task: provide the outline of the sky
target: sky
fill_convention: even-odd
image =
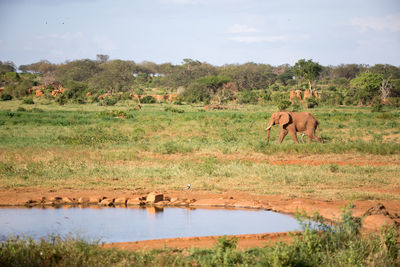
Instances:
[[[17,66],[45,60],[58,64],[66,61],[86,58],[95,59],[97,54],[107,54],[112,59],[132,60],[136,62],[151,61],[159,64],[169,62],[173,64],[182,64],[183,59],[187,58],[220,66],[227,64],[240,64],[248,62],[261,63],[275,65],[288,64],[292,65],[300,59],[310,59],[323,65],[356,64],[388,64],[400,66],[400,0],[217,0],[0,0],[0,61],[13,61]]]

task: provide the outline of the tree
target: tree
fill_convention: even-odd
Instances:
[[[63,82],[61,83],[65,83],[69,80],[72,80],[82,82],[86,82],[94,75],[99,72],[100,68],[99,67],[98,62],[88,59],[81,60],[77,60],[66,63],[61,65],[56,69],[55,74],[56,80]]]
[[[224,100],[227,94],[223,93],[218,94],[218,91],[222,90],[226,91],[235,87],[223,87],[223,85],[229,82],[230,78],[223,76],[210,75],[210,76],[201,77],[194,82],[184,91],[183,96],[186,101],[190,102],[209,101],[212,96],[216,95],[220,103]]]
[[[354,91],[354,95],[357,99],[360,104],[364,105],[371,104],[374,98],[380,95],[381,91],[380,92],[383,79],[383,74],[372,73],[366,72],[367,73],[362,73],[358,76],[350,81],[350,88]]]
[[[14,63],[11,61],[6,61],[4,62],[0,61],[0,73],[3,72],[14,72],[16,71],[16,67]]]
[[[90,77],[89,82],[90,87],[99,90],[104,90],[108,91],[113,94],[117,91],[123,90],[124,91],[128,91],[129,87],[133,85],[134,79],[133,74],[135,70],[135,63],[131,61],[116,60],[112,60],[100,65],[100,71],[94,75]]]
[[[107,62],[109,60],[109,56],[104,54],[97,54],[96,56],[96,60],[101,63]]]
[[[294,66],[294,72],[296,77],[307,80],[307,81],[309,85],[309,89],[312,94],[314,93],[313,87],[312,85],[314,81],[318,78],[322,70],[322,66],[318,63],[311,60],[300,59]]]

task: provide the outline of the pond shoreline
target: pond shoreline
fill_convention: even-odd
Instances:
[[[163,200],[156,203],[148,203],[144,201],[150,191],[142,190],[134,192],[126,190],[102,190],[52,189],[28,188],[17,188],[10,190],[0,189],[0,206],[35,206],[52,207],[51,202],[46,204],[46,200],[59,200],[59,205],[65,205],[62,207],[77,207],[79,199],[83,200],[98,199],[97,204],[90,204],[90,207],[96,207],[105,199],[113,200],[113,204],[118,200],[125,199],[121,205],[112,204],[116,206],[125,206],[128,199],[138,200],[136,206],[144,205],[149,206],[172,207],[215,208],[240,208],[269,210],[286,214],[294,214],[298,212],[305,212],[309,215],[317,212],[326,219],[338,222],[343,208],[351,203],[350,201],[336,201],[265,195],[255,195],[243,192],[231,191],[233,192],[215,193],[188,190],[176,191],[165,191],[159,192],[164,196]],[[400,225],[400,201],[370,201],[352,201],[352,211],[355,217],[363,217],[363,230],[368,231],[378,231],[382,226],[391,224]],[[152,240],[106,244],[105,247],[112,247],[124,249],[144,249],[161,248],[168,246],[179,248],[190,247],[211,247],[216,241],[219,236],[210,236],[208,237],[198,237]],[[286,241],[290,240],[289,233],[275,233],[271,234],[239,235],[239,248],[245,248],[264,245],[271,241],[273,242],[281,240]],[[89,203],[83,203],[87,207]]]

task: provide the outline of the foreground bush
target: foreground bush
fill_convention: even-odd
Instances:
[[[170,249],[156,250],[145,252],[138,252],[120,251],[112,249],[104,249],[98,246],[98,242],[88,242],[78,238],[61,239],[60,237],[53,237],[37,242],[24,238],[11,238],[0,244],[0,266],[125,266],[129,265],[138,266],[287,266],[396,266],[400,265],[399,254],[399,246],[396,242],[398,237],[397,229],[389,228],[382,230],[381,234],[361,235],[359,231],[360,227],[360,220],[353,217],[351,212],[344,212],[340,223],[334,226],[330,226],[322,222],[319,218],[314,218],[320,223],[315,226],[311,227],[307,220],[300,219],[304,227],[304,231],[301,235],[293,237],[293,242],[287,244],[282,242],[266,247],[240,251],[236,249],[238,239],[220,238],[214,249],[194,249],[181,251]]]

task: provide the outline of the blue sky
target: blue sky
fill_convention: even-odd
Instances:
[[[207,62],[216,65],[251,62],[278,65],[287,63],[292,65],[301,58],[312,59],[323,65],[337,65],[343,63],[352,63],[373,65],[379,63],[400,66],[400,0],[394,0],[195,0],[68,0],[0,0],[0,61],[12,60],[17,65],[33,63],[45,59],[57,64],[69,60],[86,58],[95,59],[96,54],[107,54],[112,59],[132,60],[136,62],[151,61],[158,63],[170,62],[174,64],[181,64],[184,57]]]

